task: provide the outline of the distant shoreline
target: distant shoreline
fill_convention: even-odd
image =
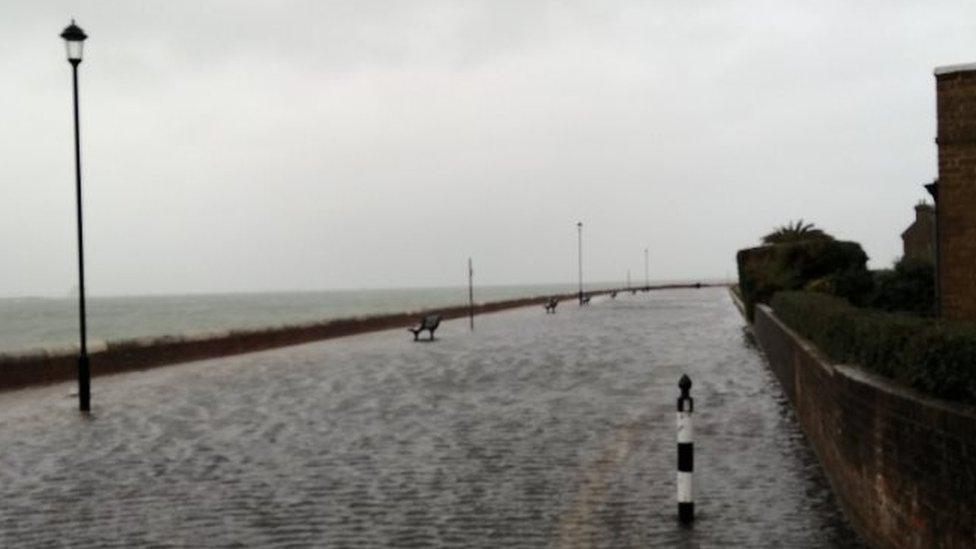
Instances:
[[[435,313],[447,320],[467,317],[470,310],[468,304],[411,312],[383,314],[269,328],[240,330],[191,336],[168,336],[110,341],[90,353],[93,376],[111,375],[169,365],[260,351],[359,334],[409,326],[425,315]],[[66,381],[76,378],[76,350],[57,349],[0,355],[0,392]],[[475,315],[543,304],[550,299],[573,300],[578,296],[575,292],[504,300],[473,305]],[[727,284],[703,283],[699,284],[666,284],[648,286],[648,290],[719,287]],[[619,288],[585,292],[591,296],[606,295],[616,292],[640,291],[641,288]]]
[[[389,292],[439,290],[460,290],[466,295],[468,286],[464,285],[433,285],[431,286],[359,287],[346,287],[311,289],[277,289],[273,290],[247,289],[227,291],[204,290],[179,292],[121,293],[100,293],[86,290],[86,298],[93,300],[139,299],[160,299],[186,297],[215,297],[293,295],[338,294],[353,294],[363,292]],[[649,287],[692,286],[697,282],[701,282],[703,286],[723,286],[734,283],[733,279],[715,277],[699,279],[655,279]],[[0,295],[0,301],[22,302],[37,301],[77,301],[78,295],[60,294],[40,294]],[[557,282],[553,283],[506,283],[479,285],[475,286],[476,293],[486,289],[515,288],[537,288],[542,289],[559,287],[574,288],[577,282]],[[613,288],[622,281],[591,281],[586,284],[592,288]],[[619,287],[622,292],[624,287]]]

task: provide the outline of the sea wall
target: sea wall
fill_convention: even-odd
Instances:
[[[729,293],[731,300],[732,298],[733,303],[742,315],[747,318],[747,309],[745,304],[741,295],[741,290],[736,286],[729,286]]]
[[[232,331],[223,333],[186,336],[167,336],[110,342],[90,350],[92,376],[107,375],[185,362],[264,350],[356,334],[416,325],[425,314],[438,313],[446,320],[464,317],[469,314],[469,307],[464,305],[418,312],[386,314],[264,329]],[[54,351],[42,351],[8,355],[0,354],[0,391],[75,379],[77,372],[77,350],[62,349]],[[483,314],[521,307],[543,304],[553,296],[561,300],[576,300],[577,293],[551,296],[547,295],[479,304],[474,305],[474,314]],[[651,290],[703,287],[708,285],[675,285],[650,286]],[[625,290],[588,291],[586,295],[595,296]]]
[[[921,548],[976,548],[976,412],[972,408],[928,398],[863,369],[829,363],[814,346],[784,325],[768,306],[757,305],[752,332],[795,409],[797,419],[817,456],[847,517],[864,540],[874,547]]]

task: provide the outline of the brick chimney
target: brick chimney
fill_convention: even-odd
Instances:
[[[976,320],[976,63],[942,67],[935,70],[937,96],[938,194],[937,205],[938,241],[938,277],[940,313],[944,318],[954,320]]]

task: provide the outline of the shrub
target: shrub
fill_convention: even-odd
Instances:
[[[858,243],[821,239],[763,246],[739,251],[737,257],[739,280],[749,319],[752,320],[755,303],[766,302],[778,291],[801,289],[812,283],[817,290],[839,295],[859,304],[870,292],[872,282],[870,273],[866,267],[867,256]]]
[[[976,325],[944,322],[935,319],[854,307],[844,300],[833,296],[804,292],[780,292],[772,300],[772,308],[783,322],[811,341],[833,361],[860,365],[940,398],[976,403]]]
[[[831,277],[822,277],[813,280],[806,284],[804,288],[805,291],[828,294],[835,294],[836,289]]]
[[[934,265],[930,262],[923,260],[905,258],[898,262],[893,270],[879,271],[874,273],[875,288],[868,303],[872,307],[888,311],[898,311],[911,313],[928,317],[934,313],[935,299],[935,280]]]

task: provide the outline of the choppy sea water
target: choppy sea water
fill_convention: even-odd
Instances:
[[[400,329],[93,380],[93,420],[78,418],[72,383],[0,394],[0,546],[221,546],[304,547],[848,547],[859,543],[844,519],[776,381],[743,334],[743,322],[723,289],[665,291],[597,300],[589,307],[568,306],[546,316],[540,306],[481,316],[471,333],[465,320],[445,321],[434,343],[416,343]],[[675,493],[675,402],[678,378],[685,372],[694,380],[696,524],[689,530],[677,525]]]
[[[222,330],[258,328],[383,313],[393,313],[464,304],[468,303],[468,289],[459,287],[434,288],[222,294],[177,295],[120,297],[92,297],[87,300],[89,341],[105,341],[150,336],[179,335]],[[76,345],[78,340],[78,298],[0,298],[0,353]],[[576,285],[496,286],[475,288],[475,301],[484,302],[575,291]],[[589,290],[611,285],[591,285]]]

